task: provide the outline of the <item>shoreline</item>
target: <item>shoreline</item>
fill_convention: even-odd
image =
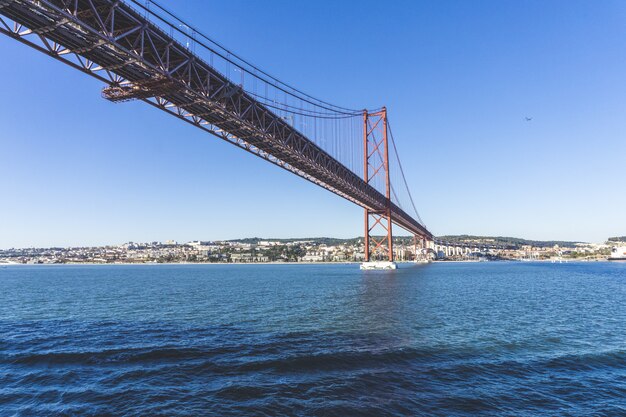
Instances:
[[[112,263],[90,262],[47,263],[25,263],[0,263],[0,267],[5,266],[78,266],[82,265],[89,266],[138,266],[175,265],[300,265],[314,265],[318,264],[323,265],[334,264],[338,265],[353,264],[359,264],[362,262],[356,261],[335,262],[325,261],[323,262],[232,262],[228,263],[222,262],[216,262],[212,263],[208,262],[167,262],[162,263],[142,262],[133,263],[127,262]]]
[[[201,265],[354,265],[360,265],[363,261],[308,261],[294,262],[231,262],[227,263],[223,262],[217,262],[213,263],[205,262],[183,262],[153,263],[149,262],[133,263],[126,262],[114,263],[88,262],[84,262],[76,263],[72,262],[64,263],[38,263],[34,264],[12,263],[0,263],[0,267],[5,266],[53,266],[57,265],[74,266],[78,265],[93,266],[113,266],[117,265],[122,266],[145,265]],[[412,261],[396,261],[397,264],[413,264],[418,265],[424,263],[416,263]],[[435,262],[476,262],[474,261],[432,261]]]
[[[205,262],[178,262],[158,263],[146,262],[136,263],[124,262],[116,263],[84,262],[76,263],[72,262],[64,263],[4,263],[0,262],[0,268],[12,266],[115,266],[154,266],[161,265],[165,266],[188,265],[213,265],[217,266],[234,265],[330,265],[360,265],[363,261],[343,261],[339,262],[327,261],[304,261],[300,262],[232,262],[228,263],[218,262],[213,263]],[[576,259],[568,260],[564,260],[561,262],[550,260],[542,260],[524,261],[511,259],[483,262],[472,260],[433,260],[427,263],[410,261],[396,261],[397,264],[401,264],[424,265],[430,263],[444,264],[449,263],[489,263],[512,262],[528,264],[535,263],[577,263],[600,262],[610,262],[609,259],[580,260]]]

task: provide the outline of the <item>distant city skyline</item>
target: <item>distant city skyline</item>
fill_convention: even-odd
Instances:
[[[255,240],[259,240],[263,242],[286,241],[307,241],[325,239],[342,241],[357,240],[363,240],[363,235],[356,235],[347,237],[323,236],[295,236],[287,237],[265,236],[252,236],[223,239],[215,239],[199,238],[186,240],[166,239],[160,239],[145,241],[131,239],[121,242],[102,242],[94,244],[84,245],[59,245],[37,246],[32,245],[22,246],[0,247],[0,251],[14,249],[26,249],[30,248],[41,249],[50,248],[95,247],[116,247],[131,244],[151,244],[178,245],[195,244],[199,242],[207,243],[224,242],[241,242]],[[618,237],[612,236],[608,237],[600,242],[588,242],[580,240],[567,240],[553,239],[543,240],[527,239],[523,237],[507,236],[484,236],[462,234],[458,235],[453,235],[435,236],[435,242],[454,242],[460,238],[467,237],[474,237],[484,239],[516,239],[544,243],[551,242],[577,244],[601,244],[610,243],[610,238],[615,239]],[[412,241],[412,235],[404,233],[394,234],[394,242],[407,240]],[[622,240],[626,241],[626,236]]]
[[[0,266],[23,264],[105,263],[110,264],[145,263],[230,263],[269,262],[362,262],[365,257],[365,239],[331,239],[325,238],[285,239],[263,239],[255,238],[235,241],[151,242],[138,243],[130,242],[120,245],[65,248],[28,248],[0,250]],[[394,258],[399,261],[460,260],[468,261],[505,260],[559,260],[563,256],[573,260],[607,260],[612,253],[617,252],[615,245],[605,245],[568,242],[537,242],[509,239],[454,238],[444,242],[434,242],[423,247],[409,238],[394,238]]]
[[[527,239],[601,242],[612,236],[626,235],[623,161],[626,154],[626,49],[622,46],[626,33],[626,3],[616,1],[442,2],[394,2],[381,9],[375,2],[306,3],[237,1],[209,4],[196,0],[185,2],[161,2],[208,34],[264,69],[308,93],[334,103],[357,108],[387,106],[404,167],[422,218],[435,235],[463,234],[518,237]],[[112,104],[100,98],[100,83],[5,36],[0,36],[0,47],[12,65],[0,65],[0,87],[6,100],[0,101],[0,248],[23,247],[82,246],[173,240],[184,242],[200,239],[221,240],[258,236],[277,238],[319,236],[346,238],[362,235],[362,209],[330,193],[141,103]],[[376,29],[367,23],[376,9]],[[232,29],[233,18],[242,25]]]

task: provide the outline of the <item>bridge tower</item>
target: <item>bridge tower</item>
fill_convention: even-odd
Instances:
[[[387,111],[384,106],[381,110],[369,113],[366,109],[363,113],[364,167],[364,181],[374,186],[384,184],[385,194],[387,201],[387,207],[381,211],[376,211],[364,208],[365,262],[369,262],[371,257],[382,258],[376,260],[386,260],[392,264],[394,260],[392,234],[391,207],[391,191],[389,169],[389,156]]]

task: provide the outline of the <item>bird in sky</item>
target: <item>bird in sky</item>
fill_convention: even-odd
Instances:
[[[530,117],[525,117],[525,121],[528,122],[529,122],[534,118]]]

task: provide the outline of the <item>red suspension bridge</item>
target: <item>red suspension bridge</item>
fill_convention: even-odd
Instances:
[[[432,246],[433,237],[420,218],[406,181],[392,132],[386,108],[367,110],[344,108],[315,98],[282,82],[230,51],[181,20],[173,13],[151,0],[0,0],[0,32],[103,82],[102,97],[113,102],[140,100],[187,122],[316,184],[364,208],[365,260],[375,259],[393,261],[393,224],[413,234],[416,244],[423,248]]]

